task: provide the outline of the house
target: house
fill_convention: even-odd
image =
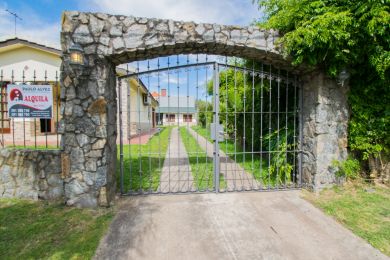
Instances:
[[[130,139],[140,134],[148,134],[153,133],[157,123],[156,120],[156,110],[159,104],[155,97],[151,94],[142,80],[134,76],[127,79],[121,85],[121,92],[117,87],[118,98],[121,102],[122,114],[123,137]],[[117,75],[120,76],[128,74],[127,70],[121,67],[117,67]],[[118,96],[120,92],[121,96]]]
[[[41,145],[59,146],[60,137],[57,132],[58,123],[61,118],[60,107],[60,88],[59,81],[60,77],[61,55],[61,50],[33,42],[18,38],[10,38],[12,39],[0,40],[0,145],[24,145],[28,146]],[[149,131],[155,127],[155,112],[158,102],[151,96],[143,82],[138,79],[133,77],[122,81],[122,105],[125,111],[129,111],[128,116],[122,116],[123,122],[123,131],[128,138],[137,134]],[[42,85],[50,85],[53,89],[53,117],[49,119],[9,118],[8,112],[7,85],[12,83],[17,84]],[[117,67],[117,75],[123,75],[127,72],[124,68]],[[138,102],[140,111],[136,111]]]
[[[153,92],[153,96],[158,96],[159,106],[156,112],[156,119],[158,124],[161,125],[196,125],[197,119],[197,112],[194,98],[190,96],[167,96],[167,92],[166,89],[161,89],[161,94],[157,95]]]
[[[56,128],[59,118],[59,101],[60,91],[59,82],[61,59],[61,51],[57,49],[33,42],[17,38],[13,38],[0,41],[0,125],[0,143],[8,145],[14,144],[17,145],[42,145],[48,143],[55,145],[59,143],[59,138],[56,132]],[[21,83],[33,85],[50,85],[53,89],[53,118],[49,119],[28,119],[16,118],[12,120],[8,117],[7,85],[11,83],[17,84]]]

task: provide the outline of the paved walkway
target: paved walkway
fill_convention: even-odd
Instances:
[[[223,175],[227,185],[227,190],[231,191],[234,190],[246,190],[257,189],[260,187],[259,183],[255,180],[251,174],[246,172],[240,165],[233,160],[228,157],[221,149],[220,151],[220,171]],[[214,147],[213,144],[206,139],[191,128],[187,128],[191,135],[197,140],[199,145],[206,151],[208,157],[213,158],[213,151]],[[205,150],[207,146],[207,151]]]
[[[150,129],[150,130],[139,135],[135,135],[131,137],[130,142],[130,144],[145,144],[160,130],[157,128],[152,128],[154,129]],[[124,144],[126,144],[125,141],[124,139]]]
[[[169,144],[165,158],[160,179],[160,184],[159,188],[161,192],[185,192],[195,190],[193,183],[193,178],[187,152],[181,138],[179,131],[177,127],[176,127],[171,130],[170,140],[169,138]]]
[[[286,260],[290,259],[315,260],[320,259],[347,260],[382,260],[389,259],[371,246],[306,201],[299,197],[299,191],[281,191],[277,192],[254,192],[240,193],[176,195],[162,196],[140,196],[126,198],[119,202],[119,211],[112,223],[108,232],[101,242],[94,259],[178,259],[182,260],[199,259],[281,259]]]

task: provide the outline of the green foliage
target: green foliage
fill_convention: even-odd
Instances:
[[[361,155],[363,159],[367,159],[369,155],[376,155],[389,149],[390,141],[388,126],[390,122],[390,34],[390,0],[384,0],[256,0],[266,15],[266,19],[258,24],[263,27],[277,29],[283,34],[279,42],[283,45],[284,54],[292,57],[294,64],[304,63],[322,68],[328,71],[329,75],[336,77],[341,69],[346,68],[351,72],[349,101],[351,106],[352,114],[350,123],[349,142],[350,148]]]
[[[348,179],[353,180],[357,178],[358,178],[361,167],[360,168],[360,163],[357,159],[349,158],[346,160],[341,162],[339,161],[333,161],[333,166],[337,168],[336,175],[340,177],[345,177]]]
[[[277,184],[289,183],[291,182],[294,162],[293,163],[294,157],[289,157],[287,151],[292,149],[295,146],[292,144],[288,144],[288,137],[292,137],[293,135],[292,131],[287,132],[287,136],[283,128],[278,131],[274,131],[272,134],[267,134],[264,138],[265,143],[270,145],[272,151],[277,151],[272,154],[270,163],[269,168],[270,174]]]
[[[182,140],[185,146],[188,156],[189,161],[191,168],[191,173],[193,177],[196,190],[201,191],[210,190],[214,190],[213,175],[213,158],[209,158],[205,150],[201,147],[196,139],[191,135],[186,127],[180,127],[179,129]],[[224,178],[223,174],[220,174],[220,181],[218,185],[220,189],[226,189],[226,182]]]
[[[161,127],[161,131],[157,133],[145,144],[137,145],[139,144],[123,144],[123,164],[124,168],[123,183],[124,192],[131,192],[144,190],[145,191],[157,191],[160,184],[161,169],[164,163],[166,152],[168,148],[168,142],[172,127]],[[120,168],[120,150],[118,144],[117,155],[117,180],[118,190],[120,190],[121,183]]]
[[[275,81],[263,80],[256,78],[254,82],[249,72],[243,72],[239,70],[232,69],[228,69],[220,73],[220,120],[225,127],[225,131],[229,136],[237,138],[241,146],[245,145],[249,147],[253,145],[256,149],[269,150],[273,150],[277,149],[276,145],[277,139],[277,132],[279,129],[279,143],[286,138],[285,129],[293,129],[294,123],[297,125],[297,115],[291,112],[296,111],[297,104],[296,99],[297,92],[291,84],[287,87],[283,81],[279,84]],[[262,142],[260,136],[264,136],[268,134],[274,136],[269,140],[272,144],[272,148],[268,146],[268,139]],[[265,113],[261,116],[251,112],[273,112],[271,113]],[[293,141],[290,137],[288,143],[290,146]],[[283,113],[278,119],[277,112]],[[285,118],[285,111],[289,112]],[[254,69],[260,69],[258,66]]]
[[[208,126],[212,121],[212,114],[213,108],[211,103],[207,101],[201,100],[197,100],[196,107],[197,105],[198,113],[198,124],[204,128],[208,127]]]

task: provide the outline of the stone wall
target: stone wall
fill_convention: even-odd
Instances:
[[[315,190],[319,190],[325,187],[339,182],[336,177],[335,173],[336,169],[332,165],[334,160],[341,161],[347,159],[348,131],[349,110],[348,106],[347,97],[348,85],[341,86],[332,79],[328,78],[322,71],[314,71],[302,77],[303,81],[303,105],[302,109],[303,125],[303,141],[302,145],[303,155],[302,161],[303,165],[303,169],[302,176],[305,183]]]
[[[64,196],[64,182],[61,176],[61,153],[57,150],[38,151],[18,150],[11,150],[4,148],[0,150],[0,198],[21,198],[37,200],[39,199],[50,200],[61,200]]]

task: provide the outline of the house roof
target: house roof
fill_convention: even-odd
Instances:
[[[60,58],[61,54],[62,56],[62,51],[58,49],[41,44],[23,39],[21,39],[16,37],[14,38],[9,38],[4,40],[0,40],[0,53],[20,48],[24,46],[30,47],[34,49],[36,49],[54,54],[56,55]],[[130,67],[128,68],[117,66],[116,69],[116,74],[119,75],[125,75],[129,73],[130,72],[135,72],[135,69]],[[145,92],[149,94],[157,104],[159,103],[150,93],[143,82],[140,79],[140,83],[141,87],[145,90]]]
[[[61,50],[41,44],[22,39],[15,37],[16,38],[12,38],[4,40],[0,40],[0,53],[14,49],[20,48],[24,46],[27,46],[36,49],[48,52],[56,55],[61,56],[62,52]]]
[[[159,99],[159,111],[162,113],[184,113],[188,112],[192,113],[196,112],[195,100],[193,97],[189,96],[190,97],[184,96],[160,96]]]

